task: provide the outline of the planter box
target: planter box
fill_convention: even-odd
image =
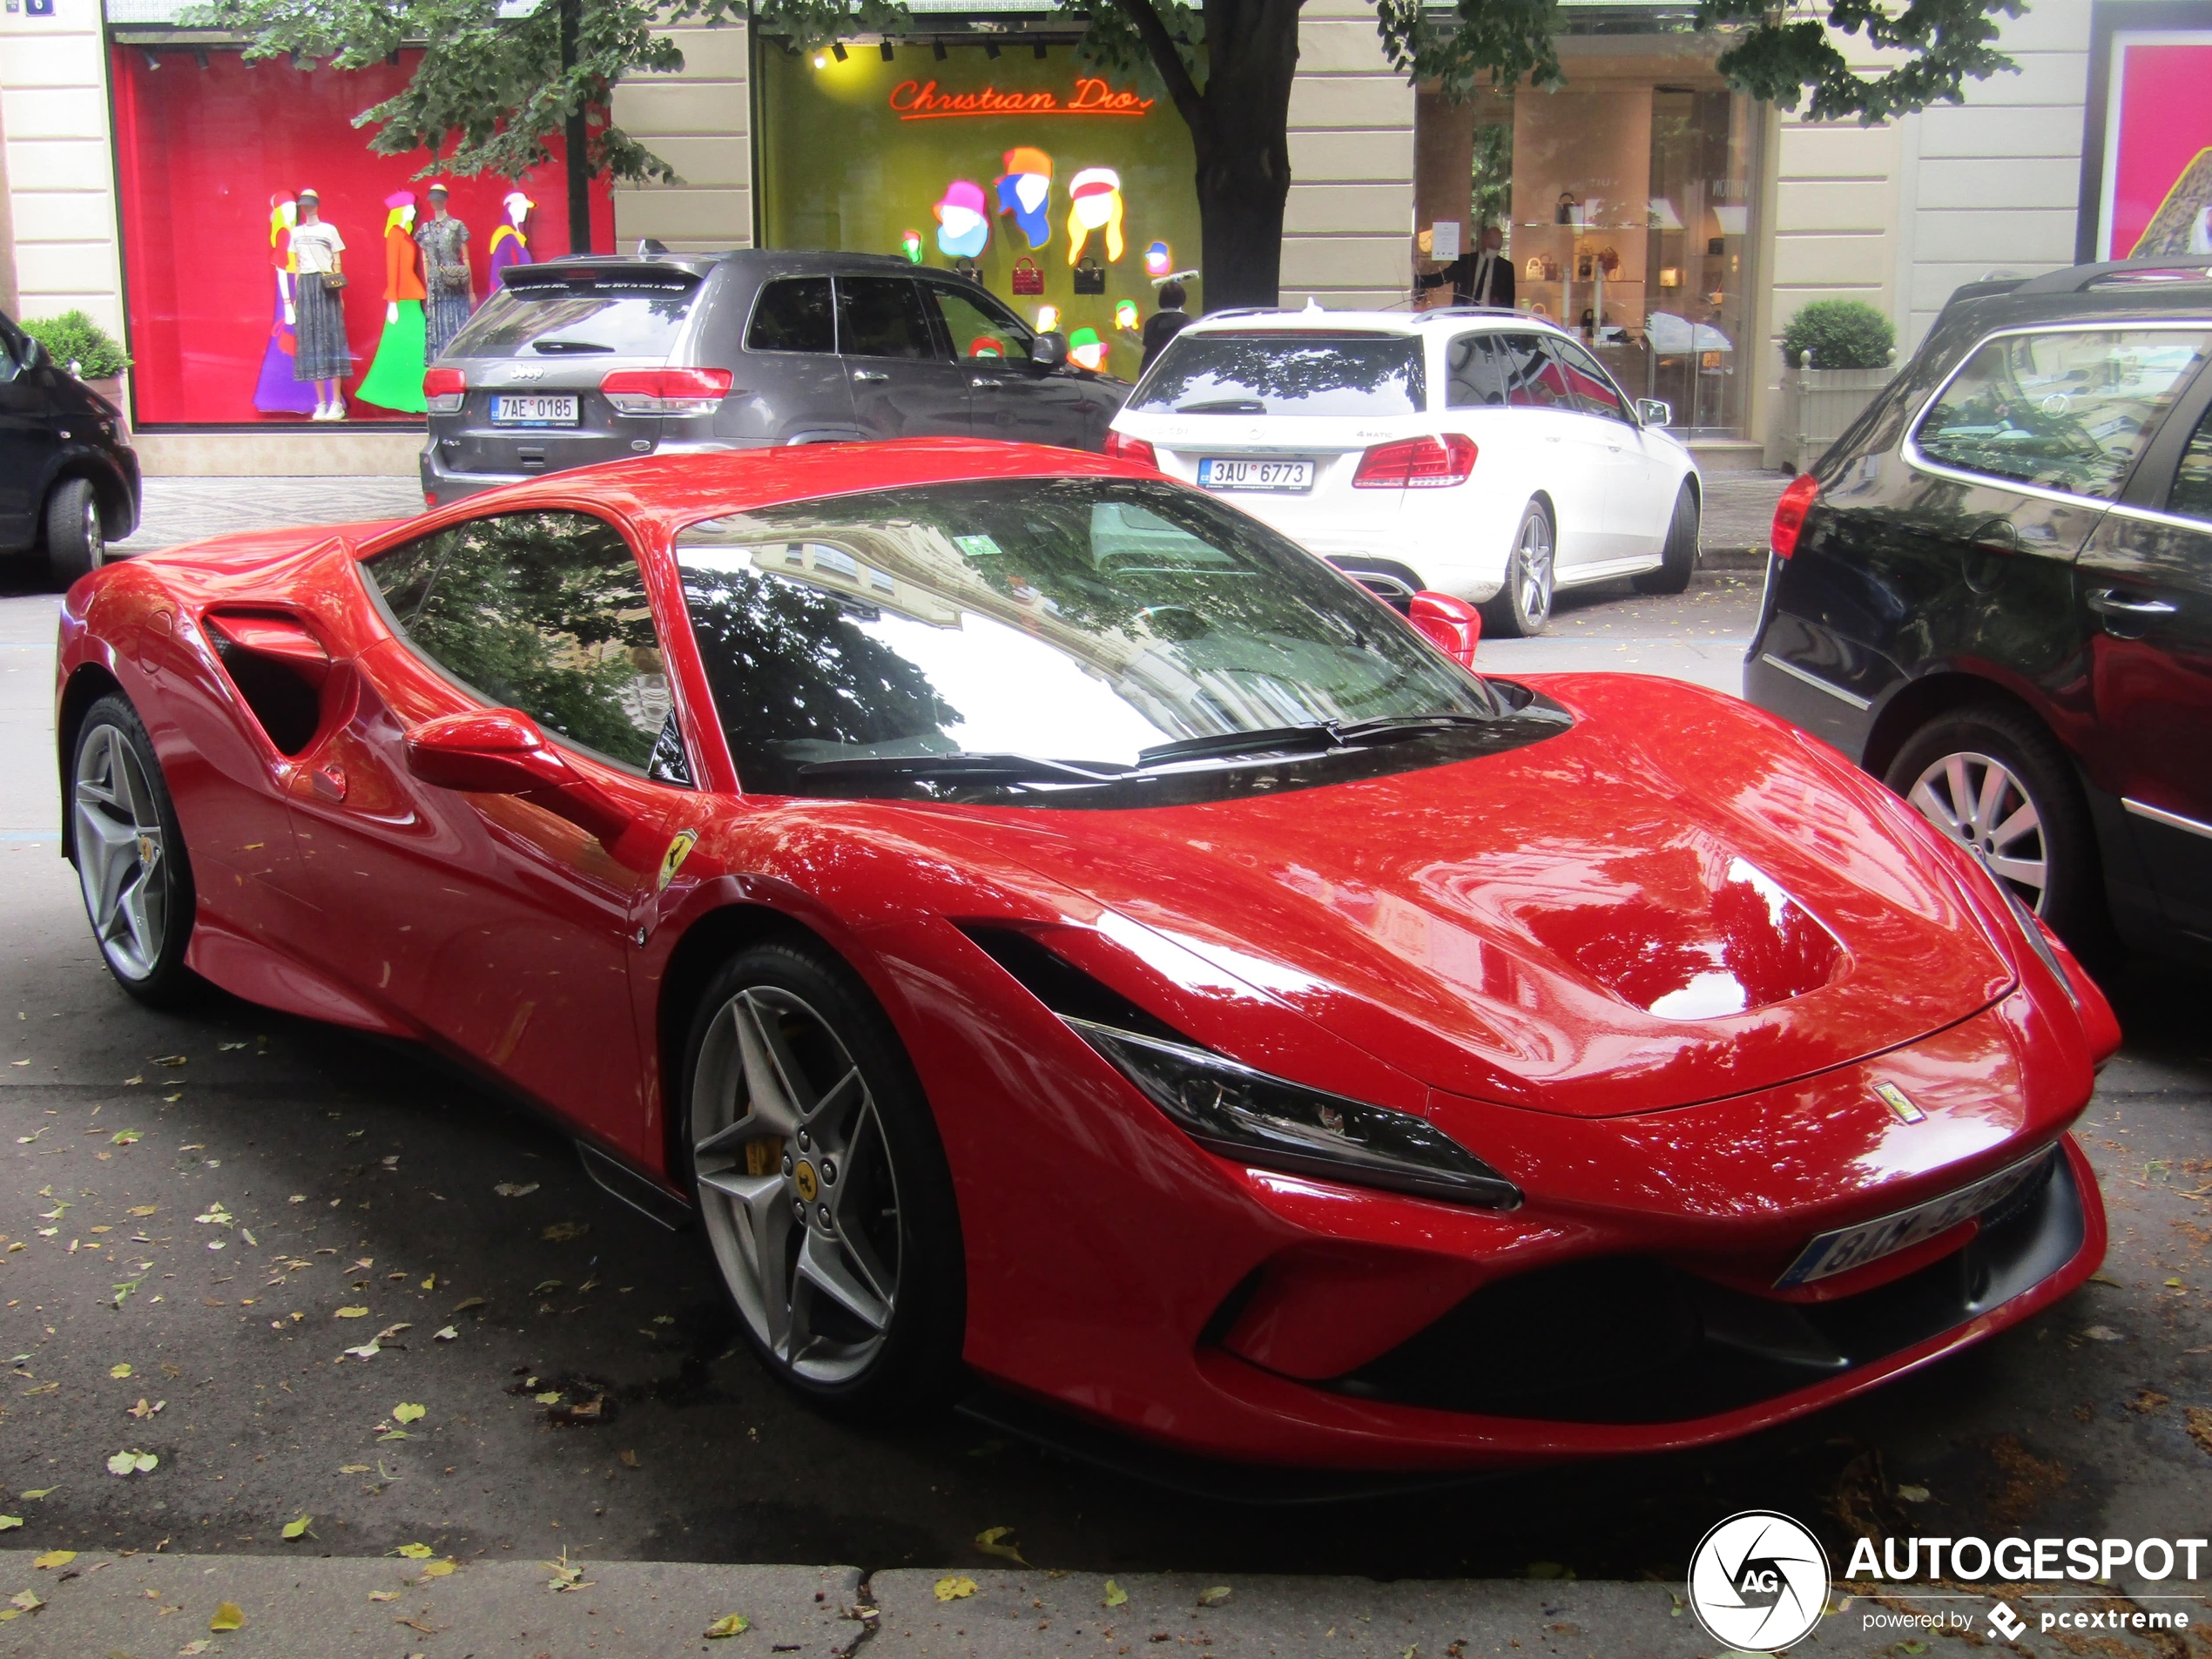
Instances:
[[[1785,368],[1784,381],[1786,397],[1785,461],[1793,471],[1803,472],[1841,435],[1893,377],[1894,369],[1893,368],[1819,370],[1808,368]]]
[[[125,377],[119,375],[110,378],[84,381],[89,388],[114,404],[121,413],[120,425],[125,441],[129,442],[129,407]]]

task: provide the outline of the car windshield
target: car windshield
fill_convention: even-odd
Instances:
[[[665,359],[678,331],[688,315],[699,286],[697,278],[680,273],[636,276],[581,273],[568,276],[549,268],[509,281],[486,302],[442,354],[450,358],[494,358],[601,354]]]
[[[1193,491],[1160,481],[1050,478],[946,483],[779,505],[694,523],[676,538],[688,613],[742,785],[749,792],[1101,806],[1214,798],[1247,787],[1294,787],[1490,752],[1549,734],[1561,718],[1520,689],[1494,685],[1451,663],[1371,595],[1271,529]],[[1281,782],[1224,784],[1224,774],[1256,766]]]
[[[1421,341],[1415,338],[1379,333],[1327,334],[1302,331],[1240,334],[1184,332],[1175,339],[1134,395],[1130,407],[1142,412],[1369,417],[1419,413],[1426,406]]]

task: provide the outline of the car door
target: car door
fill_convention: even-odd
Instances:
[[[1522,414],[1531,440],[1522,449],[1530,460],[1526,482],[1529,496],[1543,491],[1553,503],[1557,563],[1564,575],[1607,558],[1607,523],[1601,496],[1605,471],[1602,432],[1594,418],[1583,416],[1559,360],[1548,352],[1544,338],[1533,332],[1501,334],[1494,337],[1504,362],[1507,407]]]
[[[633,938],[655,896],[658,860],[678,830],[698,827],[684,731],[637,561],[617,526],[584,512],[539,510],[475,517],[373,555],[358,570],[367,590],[336,602],[381,613],[352,663],[360,681],[357,707],[300,765],[291,797],[300,867],[324,930],[307,948],[469,1060],[641,1160],[656,1157],[628,977]],[[534,718],[570,765],[632,820],[612,845],[521,795],[464,793],[419,781],[405,759],[407,733],[431,720],[491,707],[516,707]]]
[[[1082,448],[1095,448],[1103,439],[1098,401],[1070,370],[1042,371],[1031,361],[1032,331],[982,289],[925,280],[924,291],[934,308],[951,353],[968,371],[972,429],[976,436]]]
[[[755,422],[781,445],[846,439],[853,434],[853,390],[847,367],[837,354],[832,278],[821,275],[777,278],[764,283],[755,299],[745,340],[744,388],[732,390],[732,399],[752,401],[766,417]]]
[[[835,279],[839,351],[851,386],[855,419],[870,437],[967,436],[971,433],[969,371],[941,346],[919,284],[908,276],[840,273]]]
[[[1647,451],[1643,433],[1628,402],[1594,355],[1573,341],[1546,336],[1545,346],[1558,359],[1581,416],[1588,423],[1587,440],[1601,482],[1600,507],[1609,560],[1656,557],[1662,549],[1670,522],[1672,506],[1671,479],[1659,480],[1657,458]]]
[[[28,547],[37,539],[41,483],[51,469],[59,442],[55,419],[40,374],[30,366],[30,341],[0,317],[0,550]]]
[[[2168,920],[2182,929],[2212,939],[2212,372],[2208,372],[2143,462],[2135,482],[2103,521],[2076,563],[2076,591],[2089,644],[2099,756],[2092,768],[2121,800],[2129,834]]]

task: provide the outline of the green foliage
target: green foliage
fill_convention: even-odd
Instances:
[[[116,378],[131,366],[132,360],[118,343],[82,310],[72,310],[54,318],[24,320],[20,326],[24,333],[39,341],[57,364],[80,380],[91,381]]]
[[[1887,367],[1894,348],[1894,329],[1889,318],[1872,306],[1857,300],[1830,299],[1811,301],[1800,307],[1790,320],[1781,339],[1785,359],[1790,364],[1819,369],[1865,369]]]
[[[1503,226],[1511,217],[1514,130],[1509,123],[1478,125],[1474,130],[1472,164],[1472,217],[1477,229],[1491,225]]]

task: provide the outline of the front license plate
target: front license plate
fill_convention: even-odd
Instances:
[[[1815,1238],[1777,1283],[1777,1289],[1786,1289],[1829,1278],[1911,1247],[2000,1205],[2040,1173],[2058,1151],[2049,1149],[1969,1186],[1910,1210]]]
[[[494,425],[512,426],[573,426],[579,423],[578,397],[574,395],[497,395],[491,399],[491,419]]]
[[[1304,492],[1312,488],[1314,463],[1311,459],[1285,460],[1258,460],[1209,457],[1200,460],[1197,482],[1206,489]]]

